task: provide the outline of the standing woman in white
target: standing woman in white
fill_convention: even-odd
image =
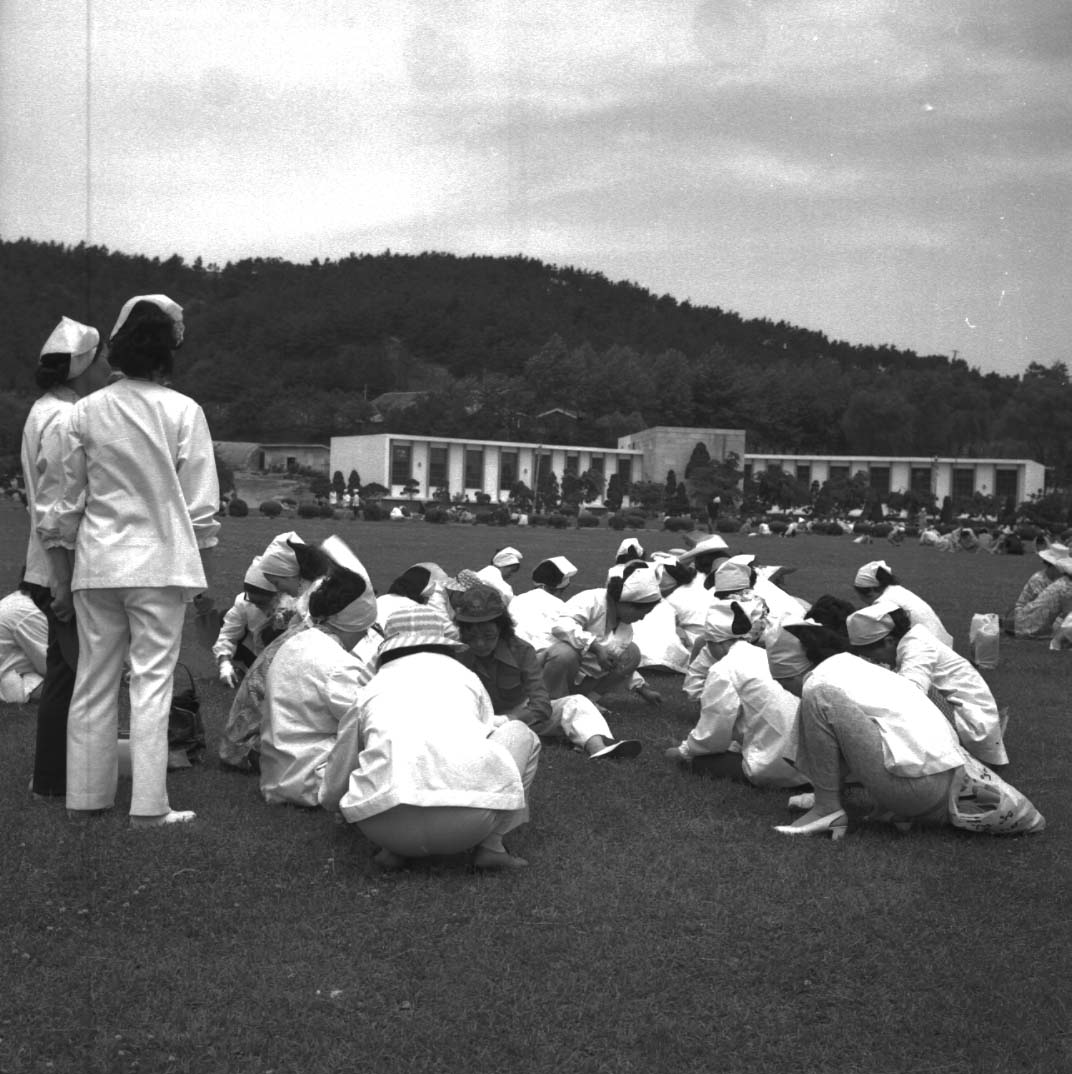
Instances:
[[[164,295],[135,296],[123,306],[111,335],[110,362],[124,376],[74,405],[64,463],[63,492],[45,541],[75,549],[71,588],[78,626],[80,658],[68,723],[67,806],[72,817],[113,807],[117,781],[117,697],[125,656],[130,662],[132,796],[131,827],[156,827],[194,819],[194,813],[171,811],[166,788],[167,738],[173,674],[179,651],[186,604],[207,587],[205,563],[217,541],[219,493],[212,442],[203,411],[194,401],[164,385],[183,339],[182,308]]]

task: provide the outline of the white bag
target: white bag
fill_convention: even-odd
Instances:
[[[972,616],[969,631],[969,642],[971,653],[971,661],[978,669],[993,669],[998,666],[1000,654],[1000,625],[999,616],[995,613],[977,613]]]

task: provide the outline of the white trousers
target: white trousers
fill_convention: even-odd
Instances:
[[[573,694],[551,701],[552,718],[556,721],[558,730],[574,745],[582,747],[594,736],[598,735],[610,741],[613,737],[605,718],[596,705],[588,697],[578,694]]]
[[[73,593],[81,652],[68,721],[67,774],[67,809],[100,810],[114,806],[118,774],[118,695],[124,660],[129,652],[130,674],[132,796],[130,814],[154,816],[170,811],[166,785],[169,721],[173,676],[180,649],[185,610],[182,589],[178,587],[85,589]]]

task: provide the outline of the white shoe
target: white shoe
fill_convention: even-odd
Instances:
[[[196,818],[196,813],[192,811],[176,811],[172,810],[165,814],[154,816],[139,816],[131,815],[130,820],[130,827],[135,830],[150,829],[191,822]]]

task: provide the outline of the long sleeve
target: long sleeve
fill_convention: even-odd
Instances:
[[[605,605],[603,615],[599,615],[594,598],[602,594],[598,591],[588,590],[577,594],[565,603],[560,614],[552,626],[552,632],[556,639],[563,641],[583,654],[598,640],[606,623]]]
[[[224,616],[216,642],[212,647],[212,651],[217,661],[224,659],[231,659],[248,631],[254,628],[250,620],[249,610],[257,610],[239,595]],[[265,617],[261,613],[260,617],[262,625]]]
[[[45,548],[62,547],[72,551],[75,547],[79,528],[84,513],[87,484],[87,469],[86,456],[81,436],[81,426],[74,418],[80,409],[76,405],[64,437],[58,494],[53,495],[38,525],[38,533]]]
[[[932,641],[929,632],[912,629],[902,638],[897,649],[897,673],[910,682],[926,694],[931,688],[939,658],[939,650]]]
[[[733,731],[740,712],[741,700],[734,683],[715,664],[709,674],[701,695],[700,720],[678,748],[684,757],[727,752],[733,741]]]
[[[46,668],[46,656],[48,644],[48,629],[47,620],[43,613],[33,608],[32,613],[24,615],[14,628],[14,639],[40,676],[44,676]]]
[[[213,445],[207,422],[201,407],[194,407],[190,412],[190,420],[181,426],[176,463],[176,470],[189,513],[198,549],[213,547],[217,544],[220,525],[216,515],[219,508],[220,498]]]
[[[551,717],[551,705],[548,692],[535,651],[529,645],[515,647],[526,697],[525,701],[506,714],[531,727],[536,733],[540,733],[540,728],[548,725]]]

